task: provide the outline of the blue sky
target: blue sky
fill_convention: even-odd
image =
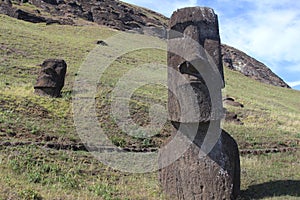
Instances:
[[[300,1],[294,0],[204,0],[152,0],[123,0],[123,1],[151,9],[170,17],[173,11],[179,8],[191,6],[205,6],[213,8],[219,17],[220,32],[222,43],[235,47],[264,63],[274,72],[282,78],[291,86],[296,89],[300,90]]]

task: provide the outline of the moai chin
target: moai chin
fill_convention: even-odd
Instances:
[[[221,90],[224,86],[224,80],[220,41],[217,16],[212,9],[200,7],[191,7],[177,10],[172,16],[169,23],[168,58],[168,77],[169,97],[168,101],[169,117],[173,125],[172,135],[181,134],[191,140],[191,144],[187,150],[182,153],[181,157],[171,164],[160,171],[160,180],[167,199],[184,199],[188,200],[193,199],[197,200],[200,199],[235,199],[239,193],[240,187],[240,165],[238,147],[234,139],[227,133],[220,128],[220,122],[223,116],[223,111]],[[207,145],[205,139],[210,134],[215,135],[215,139],[208,152],[203,151],[203,146]],[[208,132],[212,124],[215,128],[215,133]],[[185,82],[178,78],[178,74],[184,78]],[[196,130],[194,134],[189,133],[192,130]],[[160,160],[160,164],[165,161]],[[199,128],[194,129],[195,125]]]

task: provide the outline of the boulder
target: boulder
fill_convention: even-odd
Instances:
[[[38,16],[32,13],[30,13],[26,11],[19,9],[18,8],[15,12],[14,16],[18,19],[23,20],[29,22],[36,23],[40,23],[45,22],[48,20],[43,17],[39,16]]]
[[[121,30],[130,30],[143,27],[144,26],[161,27],[166,27],[166,23],[167,19],[165,16],[143,8],[139,8],[116,0],[91,0],[87,1],[81,0],[70,0],[66,1],[62,0],[25,0],[29,3],[50,14],[60,21],[60,24],[67,24],[61,20],[64,18],[75,19],[81,18],[102,25],[109,26],[116,29]],[[16,2],[20,3],[24,2],[24,0],[16,0]],[[44,15],[44,18],[48,18],[48,15]]]
[[[99,40],[95,43],[102,46],[108,46],[108,45],[105,41],[101,40]]]
[[[62,96],[61,95],[61,91],[64,85],[65,75],[66,75],[67,65],[65,61],[64,60],[56,59],[47,59],[49,60],[45,60],[41,66],[42,67],[39,73],[39,75],[36,84],[34,85],[35,93],[41,96],[58,97]]]
[[[225,98],[227,99],[223,99],[223,103],[227,105],[230,105],[231,106],[244,108],[244,105],[242,103],[238,102],[231,98]]]
[[[239,125],[243,125],[244,123],[239,119],[237,114],[232,112],[230,112],[226,110],[225,115],[225,121],[228,122],[232,122]]]

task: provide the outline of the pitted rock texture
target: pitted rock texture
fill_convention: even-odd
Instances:
[[[35,93],[41,96],[58,97],[62,96],[61,95],[61,91],[64,85],[65,77],[67,68],[67,64],[64,60],[56,59],[47,59],[49,60],[45,60],[41,66],[42,67],[39,73],[39,75],[36,84],[34,85]]]
[[[4,14],[9,16],[14,17],[14,11],[16,11],[12,8],[12,4],[11,0],[0,0],[0,14]]]
[[[215,15],[213,10],[209,8],[196,7],[180,9],[173,13],[169,23],[170,30],[168,44],[168,87],[169,91],[168,102],[169,119],[172,123],[172,137],[182,137],[179,144],[172,144],[176,147],[169,152],[168,148],[160,154],[159,166],[164,168],[160,171],[160,180],[162,187],[167,199],[178,200],[196,200],[220,199],[225,200],[234,199],[238,196],[240,189],[240,164],[238,147],[234,139],[228,134],[220,129],[220,125],[224,110],[222,104],[222,99],[221,90],[224,86],[223,67],[221,57],[221,50],[217,16]],[[171,160],[173,155],[179,158],[170,164],[168,161]],[[180,147],[181,144],[188,144],[186,151]],[[182,82],[180,77],[184,77]],[[205,150],[205,154],[202,148],[202,146]]]
[[[169,96],[168,103],[169,117],[171,121],[186,123],[206,122],[210,120],[220,120],[223,115],[221,89],[224,85],[223,67],[221,57],[221,48],[217,16],[212,9],[204,7],[190,7],[177,10],[173,14],[169,22],[168,59],[168,78]],[[188,82],[181,81],[177,74],[173,72],[178,72]],[[210,65],[208,56],[214,65]]]
[[[240,72],[246,76],[267,84],[268,84],[281,87],[290,88],[290,86],[268,68],[267,66],[253,58],[241,51],[235,48],[223,44],[222,47],[222,54],[224,66],[229,68],[230,69],[235,70]]]
[[[236,199],[239,194],[240,188],[240,166],[239,153],[237,145],[233,138],[227,133],[223,131],[218,141],[211,152],[207,155],[201,155],[200,148],[202,142],[198,141],[194,141],[186,152],[184,152],[182,156],[170,165],[162,169],[159,174],[160,176],[160,181],[167,199],[174,200],[209,200],[213,199],[218,200],[225,200]],[[198,132],[198,136],[205,133]]]
[[[205,7],[190,7],[186,8],[180,9],[174,12],[171,17],[169,24],[170,29],[186,35],[188,36],[200,44],[210,55],[213,59],[224,81],[222,58],[221,55],[221,46],[219,32],[218,17],[215,13],[213,9]],[[173,38],[175,36],[170,35],[170,38]]]
[[[47,16],[43,16],[40,11],[38,9],[30,11],[26,10],[21,10],[23,9],[17,8],[12,4],[10,0],[3,0],[1,1],[0,2],[0,14],[4,14],[18,19],[21,20],[33,23],[44,23],[49,24],[56,23],[64,25],[73,25],[74,23],[72,19],[68,18],[54,18]],[[21,2],[25,2],[24,1],[20,1],[20,3],[21,5]]]
[[[167,18],[160,14],[150,10],[132,5],[116,0],[25,0],[15,0],[19,4],[28,3],[34,5],[40,10],[51,15],[51,19],[49,16],[43,16],[40,12],[39,14],[32,12],[27,13],[27,15],[33,15],[37,17],[45,19],[38,22],[47,22],[45,21],[55,22],[61,24],[74,24],[77,19],[82,19],[102,25],[108,26],[120,30],[130,30],[135,28],[148,27],[166,27]],[[12,17],[17,17],[13,14],[9,14],[10,12],[7,6],[3,4],[0,8],[0,13],[8,15]],[[23,9],[22,12],[26,12]]]

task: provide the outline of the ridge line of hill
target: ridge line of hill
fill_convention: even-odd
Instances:
[[[55,23],[63,25],[79,25],[93,23],[110,27],[122,31],[135,29],[137,30],[146,27],[141,33],[145,33],[149,32],[157,36],[166,37],[166,29],[168,21],[168,18],[156,12],[149,9],[140,7],[116,0],[89,0],[91,1],[83,0],[14,0],[13,3],[9,0],[0,0],[0,14],[4,14],[15,18],[35,23],[45,23],[49,25]],[[228,45],[223,44],[222,46],[223,64],[227,67],[232,70],[238,71],[246,76],[264,83],[285,88],[289,88],[291,87],[272,71],[266,65],[237,49]]]

